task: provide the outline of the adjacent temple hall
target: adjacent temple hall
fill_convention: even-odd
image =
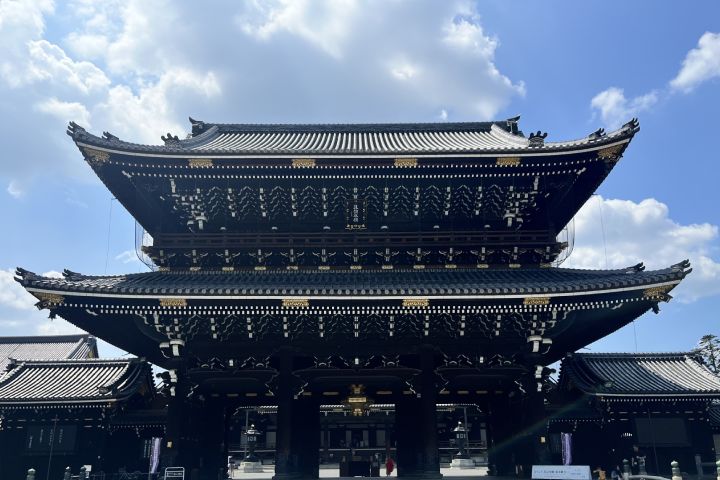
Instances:
[[[91,276],[66,270],[63,278],[43,277],[19,267],[16,278],[52,316],[60,316],[84,330],[167,370],[162,376],[167,397],[163,417],[161,466],[183,466],[200,479],[215,479],[226,466],[230,418],[241,409],[273,409],[275,479],[318,478],[321,420],[329,405],[346,406],[357,416],[373,416],[381,404],[392,413],[392,430],[382,441],[392,447],[400,477],[440,478],[439,405],[475,405],[480,413],[491,472],[500,475],[528,472],[530,464],[551,462],[554,454],[548,435],[591,418],[600,429],[608,422],[583,410],[628,416],[629,409],[615,407],[613,393],[602,390],[602,365],[646,360],[577,355],[565,361],[559,385],[550,378],[550,365],[671,299],[669,292],[691,271],[687,260],[650,272],[640,264],[617,270],[577,270],[558,267],[570,250],[562,231],[615,166],[640,128],[636,119],[607,134],[602,128],[579,140],[548,142],[545,133],[522,134],[516,118],[493,122],[412,124],[283,125],[212,124],[191,119],[193,133],[183,140],[168,133],[160,146],[128,143],[107,132],[99,138],[72,122],[67,131],[94,172],[137,221],[143,232],[142,252],[152,269],[146,273],[112,276]],[[708,407],[720,394],[720,381],[689,355],[662,360],[692,369],[708,383],[686,385],[698,401],[692,405],[709,434]],[[568,409],[550,423],[552,396],[585,406],[575,418]],[[677,390],[666,382],[656,395],[667,400]],[[662,377],[664,370],[637,368],[642,374]],[[609,439],[629,432],[605,429]],[[647,406],[640,397],[638,411]]]

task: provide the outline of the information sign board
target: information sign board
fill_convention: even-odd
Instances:
[[[532,479],[543,480],[591,480],[591,473],[589,465],[532,465]]]
[[[166,467],[164,478],[166,479],[184,480],[185,476],[185,471],[184,467]]]

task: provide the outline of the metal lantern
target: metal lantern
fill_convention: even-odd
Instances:
[[[455,457],[458,458],[469,458],[466,450],[468,438],[468,431],[464,424],[460,421],[457,426],[454,430],[456,442],[459,450]]]
[[[246,432],[247,450],[247,454],[244,460],[246,462],[256,462],[259,460],[255,454],[258,438],[260,436],[261,432],[255,428],[254,424],[251,424],[250,428]]]

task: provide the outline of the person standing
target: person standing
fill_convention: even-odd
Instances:
[[[386,476],[390,476],[394,470],[395,464],[393,460],[390,456],[388,456],[386,462],[385,467],[386,465]]]

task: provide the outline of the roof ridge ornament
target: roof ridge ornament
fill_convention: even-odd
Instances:
[[[518,124],[519,120],[521,116],[519,115],[518,115],[513,117],[506,119],[506,123],[510,133],[517,134],[519,133]]]
[[[179,137],[176,135],[172,135],[169,131],[165,136],[161,136],[161,138],[166,146],[172,146],[179,145],[180,141]]]
[[[624,124],[621,128],[621,130],[625,130],[627,129],[634,130],[639,128],[639,121],[637,117],[634,117],[628,122]]]
[[[535,133],[531,133],[528,139],[529,141],[529,147],[542,147],[548,134],[545,131],[544,133],[539,130]]]
[[[200,120],[197,120],[191,117],[188,117],[192,127],[191,135],[194,136],[199,135],[205,132],[208,127],[206,123]]]
[[[596,140],[606,136],[605,129],[603,128],[599,128],[599,129],[591,133],[588,137],[589,140]]]
[[[85,128],[84,128],[75,122],[74,121],[70,121],[67,128],[66,133],[70,136],[74,138],[79,135],[82,134],[86,133],[86,132]]]
[[[107,131],[104,131],[103,133],[103,137],[107,140],[113,142],[118,142],[119,140],[120,139],[116,136]]]
[[[644,262],[640,262],[635,265],[628,267],[625,269],[625,273],[631,274],[633,273],[637,273],[641,272],[645,270]]]

